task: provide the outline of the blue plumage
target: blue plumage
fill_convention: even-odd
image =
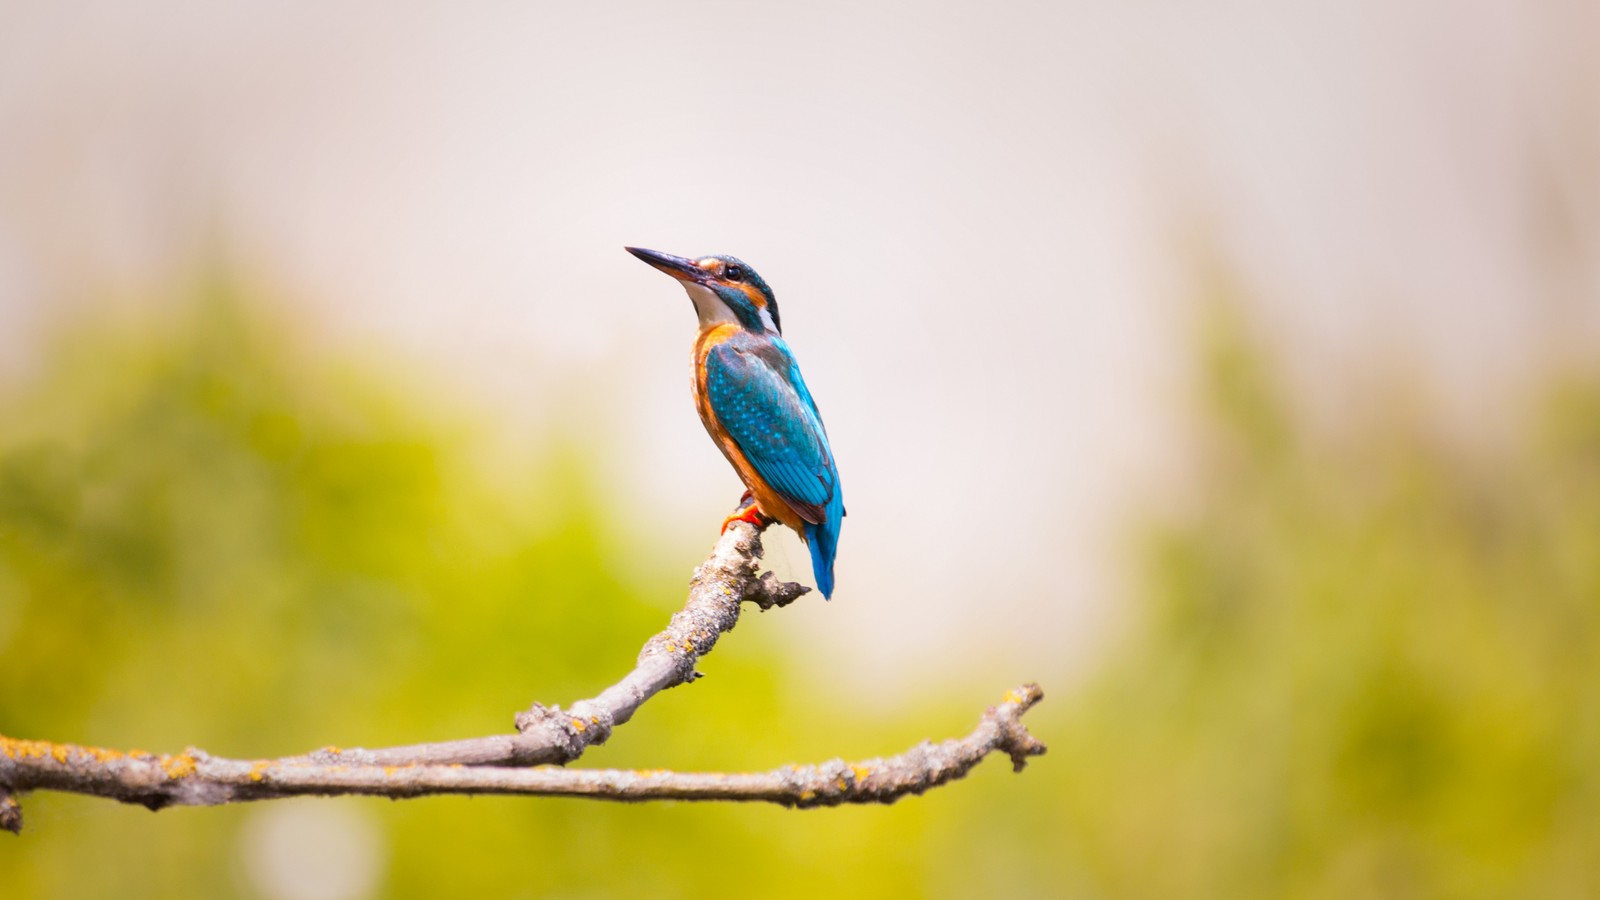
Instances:
[[[706,357],[706,391],[713,412],[762,479],[805,521],[803,534],[811,551],[815,578],[824,596],[832,596],[833,564],[844,508],[837,470],[821,418],[788,347],[780,336],[744,333],[713,347]]]

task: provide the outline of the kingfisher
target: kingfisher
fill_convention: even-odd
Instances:
[[[692,387],[696,408],[705,428],[748,488],[735,511],[723,521],[723,532],[733,521],[746,521],[763,528],[775,520],[795,530],[810,549],[815,582],[825,598],[832,598],[834,558],[845,510],[838,472],[821,416],[781,330],[780,314],[772,288],[751,268],[736,257],[719,255],[692,259],[629,246],[626,251],[679,281],[688,293],[700,322],[693,353]]]

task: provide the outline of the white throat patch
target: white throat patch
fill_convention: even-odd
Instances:
[[[703,285],[690,282],[681,282],[694,304],[701,326],[738,321],[732,309],[711,290]]]

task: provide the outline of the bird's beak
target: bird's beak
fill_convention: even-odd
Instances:
[[[628,252],[657,269],[681,281],[695,283],[702,283],[705,274],[692,260],[643,248],[625,247]]]

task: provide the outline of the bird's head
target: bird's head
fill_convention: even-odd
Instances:
[[[781,321],[773,292],[763,279],[745,263],[731,256],[709,256],[691,259],[640,248],[627,247],[628,252],[678,280],[683,285],[693,302],[702,327],[723,322],[733,322],[753,331],[768,331],[781,334]]]

